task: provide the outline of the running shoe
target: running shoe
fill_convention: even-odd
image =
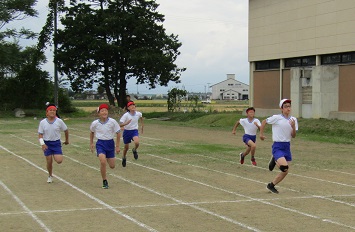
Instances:
[[[253,158],[255,157],[251,158],[251,162],[253,166],[257,166],[257,164],[255,158]]]
[[[271,192],[277,194],[279,193],[277,189],[275,188],[273,183],[272,182],[267,185],[267,189]]]
[[[108,181],[107,180],[103,180],[103,184],[102,188],[104,189],[108,189],[109,188],[108,183]]]
[[[274,168],[276,164],[274,157],[272,156],[269,162],[269,170],[272,171],[273,171]]]
[[[133,148],[132,151],[134,156],[134,160],[135,158],[137,161],[138,157],[138,154],[136,150],[136,149]]]
[[[53,181],[53,180],[52,176],[49,176],[47,180],[47,183],[52,183]]]
[[[244,159],[243,152],[241,152],[240,155],[240,164],[243,164],[244,163]]]
[[[122,158],[122,166],[125,167],[126,167],[126,158]]]

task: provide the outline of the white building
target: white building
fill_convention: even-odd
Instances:
[[[249,98],[249,86],[243,83],[236,80],[235,78],[235,74],[227,74],[227,79],[223,81],[213,85],[211,85],[212,91],[211,99],[218,100],[244,100]]]

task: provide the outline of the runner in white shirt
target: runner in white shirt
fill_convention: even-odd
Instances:
[[[121,135],[120,131],[120,127],[118,123],[115,119],[108,117],[108,112],[109,106],[106,104],[101,104],[97,110],[99,117],[100,118],[95,120],[91,123],[90,130],[90,148],[93,153],[95,147],[94,142],[94,137],[96,133],[97,142],[96,143],[96,154],[99,159],[100,163],[100,170],[103,182],[102,188],[107,189],[109,188],[106,171],[106,161],[111,169],[115,168],[115,152],[118,153],[120,152],[120,139]],[[114,140],[116,136],[116,147]]]
[[[267,123],[272,125],[272,137],[273,141],[272,150],[272,155],[271,159],[269,163],[269,170],[272,171],[276,165],[280,168],[281,172],[275,177],[273,181],[268,184],[267,187],[272,193],[279,193],[275,186],[279,183],[285,178],[288,173],[290,164],[292,160],[292,156],[290,148],[290,144],[291,138],[296,138],[296,132],[298,129],[298,123],[296,118],[290,115],[291,109],[291,99],[282,99],[279,104],[281,110],[281,114],[269,117],[262,122],[260,129],[260,136],[261,140],[265,139],[264,133],[264,129]]]
[[[232,133],[232,134],[236,135],[236,130],[239,125],[239,124],[243,126],[245,132],[242,138],[242,139],[246,146],[246,151],[239,154],[240,156],[240,163],[243,164],[245,156],[247,156],[250,152],[251,154],[251,159],[252,165],[256,166],[257,164],[255,159],[256,143],[256,135],[257,131],[260,127],[261,124],[259,120],[260,119],[254,118],[255,113],[255,109],[252,107],[248,107],[250,108],[246,109],[247,118],[242,118],[236,122],[233,128]]]
[[[137,150],[139,146],[139,133],[138,131],[139,127],[138,123],[140,119],[141,125],[141,132],[143,135],[143,126],[144,128],[142,113],[136,110],[135,102],[131,101],[127,103],[127,107],[126,107],[128,111],[123,115],[119,121],[120,127],[124,127],[123,136],[124,147],[122,161],[122,166],[126,168],[126,155],[129,148],[129,143],[134,142],[134,147],[132,150],[135,159],[137,160],[138,158],[138,154]]]
[[[54,104],[48,104],[46,108],[46,117],[40,122],[38,130],[38,138],[46,159],[48,174],[49,175],[47,181],[48,183],[52,183],[53,179],[52,173],[53,169],[53,159],[59,164],[61,164],[63,160],[63,156],[61,140],[61,131],[64,131],[65,135],[65,145],[69,144],[69,134],[68,129],[65,123],[61,119],[56,116],[57,108]]]

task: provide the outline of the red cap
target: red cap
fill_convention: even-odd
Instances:
[[[109,106],[106,104],[102,104],[98,107],[97,112],[99,113],[101,109],[105,108],[105,109],[109,110]]]
[[[131,101],[127,103],[127,108],[132,105],[134,105],[136,104],[132,101]]]

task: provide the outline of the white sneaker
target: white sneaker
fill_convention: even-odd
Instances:
[[[49,176],[47,180],[47,183],[52,183],[53,179],[52,181],[52,176]]]

